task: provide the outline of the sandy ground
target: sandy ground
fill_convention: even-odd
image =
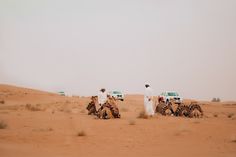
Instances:
[[[81,97],[65,97],[50,93],[4,85],[0,85],[0,122],[7,124],[6,128],[0,129],[0,157],[30,157],[34,156],[39,157],[47,156],[54,157],[62,157],[66,156],[70,157],[115,156],[113,157],[123,156],[136,157],[140,156],[171,157],[175,156],[188,157],[203,156],[210,157],[236,157],[236,102],[214,103],[206,102],[201,106],[204,111],[204,117],[199,119],[195,119],[156,115],[155,117],[147,119],[141,119],[137,118],[138,114],[143,110],[143,97],[140,95],[132,95],[126,96],[125,102],[118,102],[122,119],[102,120],[87,115],[86,106],[89,102],[89,98]],[[84,132],[85,136],[77,136],[80,132]]]

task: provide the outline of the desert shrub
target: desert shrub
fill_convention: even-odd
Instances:
[[[48,128],[40,128],[34,129],[31,131],[42,132],[50,132],[54,130],[50,127]]]
[[[5,111],[1,111],[0,114],[9,114],[9,112]]]
[[[79,112],[82,113],[84,113],[82,114],[86,113],[86,110],[83,109]]]
[[[73,111],[71,109],[67,108],[62,111],[66,113],[71,113]]]
[[[234,113],[229,113],[227,117],[230,118],[232,118],[234,115]]]
[[[4,129],[8,126],[7,125],[4,121],[0,121],[0,129]]]
[[[198,120],[193,121],[194,124],[200,124],[200,121]]]
[[[128,112],[129,110],[128,109],[123,107],[122,109],[121,107],[121,111],[124,112]]]
[[[67,101],[66,99],[65,104],[70,104],[71,103],[68,99]]]
[[[31,111],[41,111],[42,109],[38,107],[41,105],[37,104],[37,106],[32,105],[30,104],[26,104],[25,108]]]
[[[0,100],[0,104],[5,104],[5,101],[4,100]]]
[[[236,136],[234,135],[230,137],[230,142],[236,143]]]
[[[78,130],[77,136],[86,136],[86,132],[84,130],[80,130],[79,132]]]
[[[49,127],[48,130],[49,131],[54,131],[53,128]]]
[[[212,102],[221,102],[220,98],[214,98],[213,97]]]
[[[129,125],[135,125],[136,123],[136,121],[134,120],[129,120]]]
[[[236,143],[236,139],[232,139],[231,142]]]
[[[146,111],[141,111],[138,116],[138,118],[148,119],[148,115],[144,112]]]
[[[216,113],[213,114],[214,117],[218,117],[218,114]]]

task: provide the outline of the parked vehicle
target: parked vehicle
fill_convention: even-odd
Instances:
[[[109,95],[113,97],[117,100],[125,101],[124,100],[124,94],[122,92],[118,91],[112,91],[108,93]]]
[[[159,98],[163,100],[167,105],[171,100],[175,102],[174,103],[178,104],[182,103],[183,99],[184,98],[180,97],[178,93],[174,91],[168,91],[161,93],[159,96]]]
[[[58,94],[62,96],[66,96],[64,91],[59,91]]]

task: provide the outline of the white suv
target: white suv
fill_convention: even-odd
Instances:
[[[107,94],[113,97],[118,100],[124,101],[124,94],[122,92],[118,91],[112,91]]]
[[[174,91],[167,91],[160,94],[162,95],[159,95],[159,98],[161,98],[167,103],[171,101],[169,100],[173,100],[176,104],[178,104],[182,103],[183,99],[184,98],[180,97],[178,93]]]

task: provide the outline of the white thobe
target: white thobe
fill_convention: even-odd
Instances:
[[[144,103],[144,107],[147,115],[154,115],[153,102],[152,97],[153,99],[153,92],[151,88],[149,87],[147,88],[145,88]]]
[[[104,92],[100,92],[98,95],[98,103],[102,105],[107,101],[107,93],[106,92],[102,93]]]

